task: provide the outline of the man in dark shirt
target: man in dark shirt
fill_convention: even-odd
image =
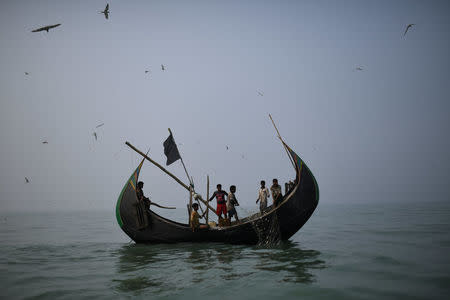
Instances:
[[[270,189],[272,194],[273,204],[273,208],[277,207],[282,200],[282,191],[281,187],[278,183],[278,181],[277,179],[273,179],[273,184]]]
[[[217,192],[216,190],[208,201],[212,201],[215,197],[217,200],[217,207],[216,212],[219,218],[219,223],[221,218],[222,213],[224,214],[224,218],[227,219],[226,196],[228,196],[227,192],[222,190],[221,188],[222,188],[221,184],[217,184]]]
[[[138,200],[143,202],[147,211],[151,208],[150,207],[151,202],[149,198],[144,196],[143,188],[144,184],[142,181],[139,181],[136,190],[136,192]]]

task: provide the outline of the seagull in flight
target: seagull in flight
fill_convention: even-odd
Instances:
[[[257,90],[258,95],[263,96],[265,95],[261,92],[259,91],[258,91]]]
[[[25,72],[24,71],[25,75],[29,75],[29,72]]]
[[[98,125],[95,127],[98,128],[104,125],[104,123],[102,123]]]
[[[97,133],[95,132],[93,132],[93,137],[94,135],[96,142],[97,140]]]
[[[50,31],[48,30],[59,26],[62,24],[54,24],[56,25],[51,25],[45,26],[31,31],[33,32],[37,32],[44,31],[44,30],[48,32]]]
[[[161,68],[164,72],[165,68],[163,64],[162,65],[161,63]]]
[[[104,14],[106,19],[108,19],[109,15],[109,3],[108,3],[105,8],[104,11],[99,12]]]
[[[226,150],[229,150],[229,148],[226,144]]]
[[[25,183],[29,183],[29,180],[26,176],[25,179]]]
[[[404,37],[405,36],[409,29],[413,27],[411,26],[417,25],[415,24],[408,24],[404,33]]]
[[[362,66],[359,66],[354,69],[357,71],[362,71],[363,70]]]
[[[48,144],[48,141],[46,140],[41,143],[43,144]]]

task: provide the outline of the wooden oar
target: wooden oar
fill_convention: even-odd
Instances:
[[[161,208],[168,209],[177,209],[174,207],[168,207],[162,206],[156,203],[152,202],[151,201],[150,205],[154,205]]]

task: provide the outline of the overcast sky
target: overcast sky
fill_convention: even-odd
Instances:
[[[284,139],[304,160],[317,178],[322,203],[418,201],[449,200],[450,128],[450,1],[110,1],[110,17],[107,21],[100,12],[106,6],[106,1],[0,1],[0,211],[85,210],[113,210],[118,196],[125,182],[139,162],[139,156],[124,144],[127,140],[161,163],[165,163],[162,144],[170,127],[198,192],[206,193],[206,175],[210,174],[212,191],[218,182],[228,190],[230,184],[237,184],[237,196],[243,206],[254,206],[260,179],[278,178],[282,184],[296,176],[267,115],[271,113]],[[162,205],[184,207],[189,195],[176,182],[147,162],[141,174],[145,193]],[[188,182],[179,161],[167,168],[182,180]],[[34,28],[59,23],[63,25],[46,32],[31,33]],[[404,37],[404,32],[408,23],[415,24]]]

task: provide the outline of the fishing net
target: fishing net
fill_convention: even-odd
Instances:
[[[281,237],[279,225],[278,218],[276,213],[272,213],[262,218],[258,218],[251,223],[258,237],[258,245],[263,246],[270,246],[277,245],[281,242]]]

